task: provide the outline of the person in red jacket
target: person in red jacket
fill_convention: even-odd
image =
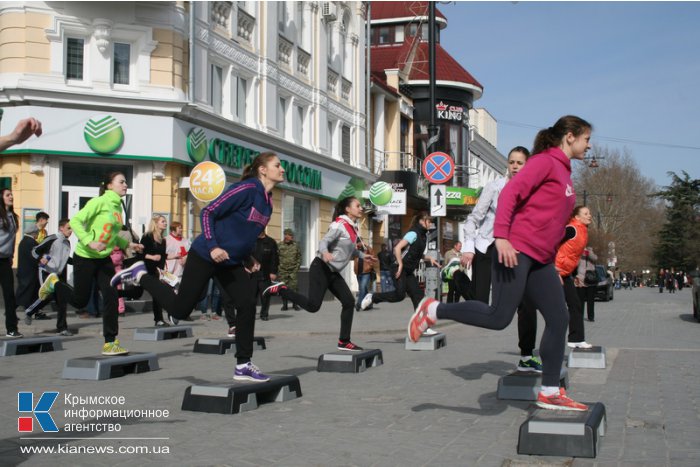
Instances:
[[[569,398],[559,386],[568,324],[568,314],[562,286],[554,264],[557,249],[561,242],[575,202],[575,195],[571,178],[571,159],[582,159],[590,147],[591,125],[580,117],[566,116],[559,119],[553,126],[538,132],[534,142],[533,155],[524,167],[504,188],[500,194],[494,227],[494,235],[498,261],[492,262],[492,306],[476,301],[442,304],[433,298],[425,297],[418,305],[408,324],[409,338],[416,343],[424,330],[436,323],[438,319],[448,319],[488,329],[501,330],[508,326],[525,295],[541,313],[546,323],[540,345],[540,354],[543,368],[541,389],[536,404],[544,409],[586,411],[588,407]]]
[[[574,209],[572,218],[565,231],[565,240],[558,249],[555,260],[555,266],[560,276],[569,313],[569,325],[568,346],[572,348],[590,348],[593,346],[585,342],[582,304],[578,296],[577,287],[583,286],[577,277],[577,268],[588,241],[588,227],[592,221],[591,211],[586,206],[580,205]]]

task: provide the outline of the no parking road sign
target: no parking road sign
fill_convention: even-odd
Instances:
[[[454,174],[455,166],[453,158],[448,154],[441,152],[433,152],[424,159],[422,166],[422,173],[430,183],[437,184],[444,184],[451,180]]]

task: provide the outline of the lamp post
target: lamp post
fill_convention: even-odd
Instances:
[[[606,201],[607,203],[611,203],[614,195],[611,193],[602,194],[598,193],[590,193],[586,191],[588,190],[583,190],[583,205],[587,205],[587,201],[589,196],[604,196],[606,197]]]

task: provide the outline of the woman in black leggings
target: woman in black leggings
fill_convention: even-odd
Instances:
[[[244,170],[240,182],[232,184],[225,192],[201,211],[202,234],[194,240],[188,255],[178,293],[155,277],[148,274],[143,262],[139,262],[115,275],[111,282],[114,287],[122,283],[135,283],[141,285],[169,312],[171,324],[177,324],[177,320],[185,318],[192,312],[212,277],[216,277],[220,282],[225,293],[234,300],[237,311],[236,336],[236,363],[233,379],[260,382],[268,381],[269,377],[263,373],[252,362],[256,299],[256,287],[254,274],[260,267],[259,263],[251,256],[258,236],[265,228],[272,213],[271,190],[284,180],[284,170],[276,153],[266,152],[258,155]]]
[[[374,256],[362,252],[357,249],[357,241],[361,240],[357,231],[356,221],[362,217],[363,209],[358,199],[354,197],[346,197],[339,201],[335,208],[333,216],[334,220],[330,225],[328,231],[320,242],[317,256],[312,262],[309,269],[309,297],[305,296],[287,288],[283,283],[276,283],[266,289],[262,294],[271,294],[278,293],[286,301],[290,301],[297,304],[309,312],[316,313],[320,308],[325,294],[328,289],[341,303],[341,324],[337,349],[345,351],[359,351],[364,349],[351,342],[350,337],[354,311],[354,297],[347,284],[340,273],[356,256],[371,262],[375,261]]]
[[[566,116],[559,119],[554,126],[539,132],[534,143],[534,154],[519,174],[506,185],[500,194],[494,229],[496,252],[492,265],[493,301],[491,306],[479,301],[443,304],[431,298],[423,299],[408,324],[409,339],[416,342],[424,330],[440,319],[451,319],[462,323],[490,329],[503,330],[512,320],[523,297],[527,296],[544,317],[545,327],[540,346],[540,353],[543,364],[542,387],[538,395],[537,406],[549,409],[585,411],[588,407],[569,398],[559,386],[568,322],[568,314],[560,279],[554,266],[554,259],[575,202],[575,195],[571,178],[571,159],[582,159],[590,146],[591,124],[577,117]]]

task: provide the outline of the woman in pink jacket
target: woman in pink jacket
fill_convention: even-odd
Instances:
[[[536,404],[545,409],[586,411],[588,407],[569,398],[559,385],[568,325],[568,313],[561,282],[554,265],[556,251],[564,236],[564,232],[575,203],[575,195],[571,178],[571,159],[582,159],[590,147],[591,125],[580,117],[566,116],[559,119],[554,126],[540,131],[536,136],[532,156],[522,170],[504,188],[500,194],[494,227],[494,235],[498,261],[492,261],[492,306],[477,301],[443,304],[432,298],[423,298],[408,324],[409,338],[416,343],[423,331],[436,323],[438,319],[448,319],[484,328],[502,330],[511,322],[519,304],[526,295],[544,317],[545,327],[540,345],[540,354],[543,366],[542,385]]]

